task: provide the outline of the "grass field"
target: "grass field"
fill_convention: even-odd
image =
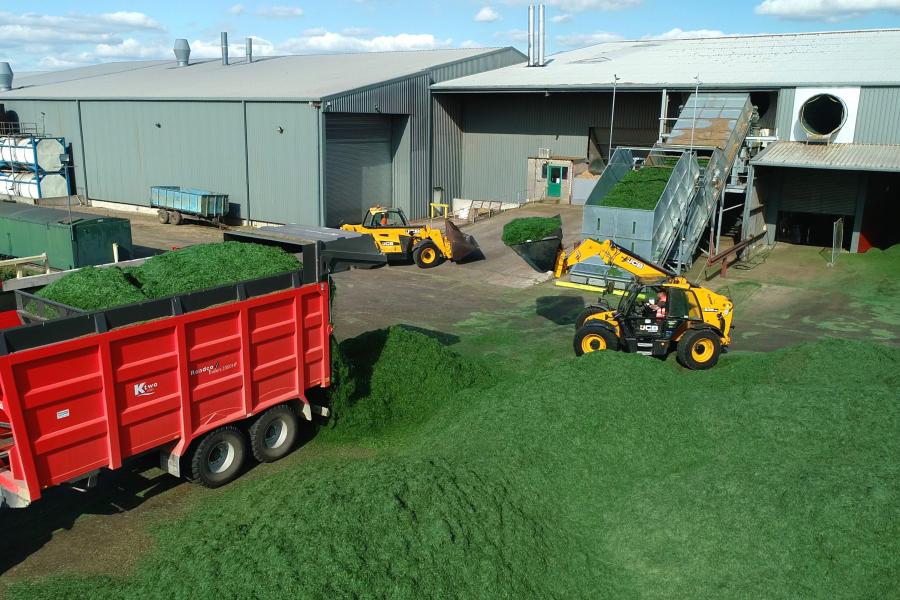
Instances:
[[[665,189],[673,169],[665,167],[645,167],[635,171],[629,171],[601,201],[600,206],[628,208],[647,210],[653,210],[658,202],[660,197]]]
[[[626,354],[600,353],[579,360],[557,351],[557,343],[572,334],[559,328],[517,329],[516,318],[485,315],[466,323],[471,335],[446,348],[440,341],[456,341],[399,328],[369,334],[342,344],[348,365],[335,404],[337,419],[314,440],[315,458],[236,482],[182,517],[153,531],[155,544],[134,572],[117,577],[62,576],[12,586],[10,598],[333,597],[668,597],[887,597],[895,594],[900,568],[900,349],[832,339],[767,354],[734,353],[709,372],[687,372],[674,364]]]

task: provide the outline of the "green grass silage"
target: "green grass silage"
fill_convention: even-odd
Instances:
[[[524,243],[530,241],[535,241],[543,239],[560,229],[562,225],[560,216],[550,217],[551,218],[539,217],[524,217],[514,219],[505,224],[501,235],[501,239],[505,245],[512,246]]]
[[[665,189],[673,169],[664,167],[645,167],[638,170],[628,172],[601,201],[600,206],[628,208],[647,210],[653,210],[658,202],[660,197]]]
[[[86,267],[51,283],[37,292],[37,296],[60,303],[90,311],[107,309],[116,306],[143,301],[148,298],[131,282],[123,271],[117,268],[106,268]]]
[[[235,242],[204,244],[165,253],[152,257],[138,267],[120,269],[115,267],[101,268],[88,267],[71,273],[40,290],[37,296],[86,310],[99,310],[146,300],[165,297],[277,274],[298,269],[300,264],[296,257],[278,248]]]
[[[900,417],[900,350],[868,344],[831,340],[766,354],[731,354],[709,372],[687,372],[674,364],[616,352],[563,358],[527,369],[511,347],[509,357],[461,356],[418,333],[396,328],[344,343],[348,372],[358,377],[347,397],[335,400],[336,426],[313,442],[321,452],[255,477],[248,477],[209,497],[196,509],[156,530],[156,545],[133,574],[115,578],[65,576],[11,587],[9,598],[112,597],[533,597],[888,597],[900,576]]]

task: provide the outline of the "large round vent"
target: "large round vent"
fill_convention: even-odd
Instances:
[[[799,115],[800,124],[809,135],[817,137],[830,137],[837,133],[845,124],[847,117],[847,107],[841,99],[831,94],[818,94],[808,99],[801,107]]]

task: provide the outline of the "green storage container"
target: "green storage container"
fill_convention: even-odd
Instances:
[[[46,252],[51,268],[63,270],[113,262],[113,242],[119,245],[119,261],[134,258],[133,254],[130,221],[126,219],[109,217],[9,202],[0,202],[0,254],[12,257],[36,256]]]

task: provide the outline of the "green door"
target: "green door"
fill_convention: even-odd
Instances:
[[[563,166],[554,166],[552,165],[548,167],[547,188],[547,193],[548,197],[557,198],[561,198],[562,184],[562,178]]]

